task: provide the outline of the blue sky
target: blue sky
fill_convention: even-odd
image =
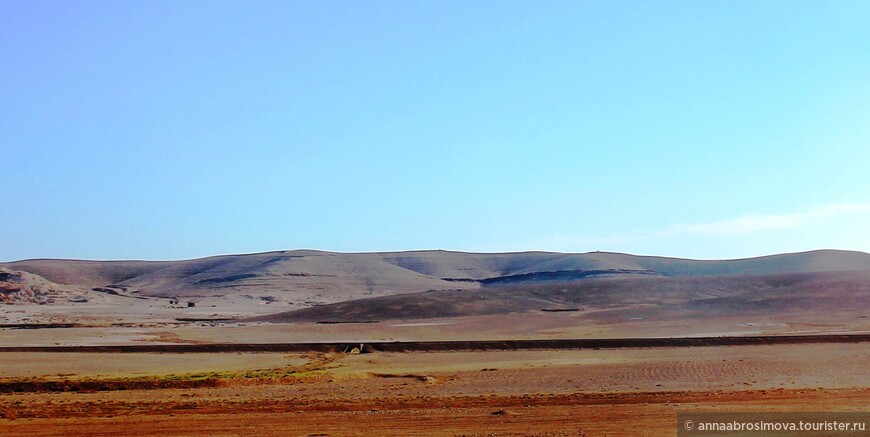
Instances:
[[[406,2],[32,1],[0,0],[0,151],[4,158],[0,216],[0,260],[46,257],[102,259],[179,259],[219,254],[302,248],[347,251],[442,249],[474,251],[541,250],[582,252],[596,250],[703,258],[730,258],[823,248],[870,250],[870,3],[863,1],[624,1],[512,2],[422,1]]]

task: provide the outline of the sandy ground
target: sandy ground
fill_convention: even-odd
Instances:
[[[273,353],[214,353],[192,354],[142,353],[105,354],[73,353],[28,353],[24,354],[0,353],[0,381],[34,377],[67,378],[87,377],[94,378],[129,377],[224,371],[240,371],[302,365],[308,362],[305,356]]]
[[[675,414],[681,411],[867,411],[870,404],[870,377],[867,372],[870,344],[860,343],[750,346],[576,350],[340,354],[114,354],[26,353],[0,354],[4,381],[33,377],[78,379],[103,378],[118,368],[158,377],[193,369],[236,370],[240,376],[216,387],[182,389],[17,393],[0,394],[0,435],[254,435],[675,435]],[[296,366],[304,362],[315,365],[304,379],[244,380],[246,369]],[[201,366],[188,367],[190,355],[195,355]]]
[[[102,345],[156,343],[278,343],[287,342],[465,340],[666,337],[815,334],[822,333],[870,333],[870,319],[850,314],[816,314],[807,312],[780,318],[727,317],[704,320],[626,320],[615,323],[589,320],[576,313],[535,313],[411,320],[358,324],[325,324],[309,323],[287,324],[250,323],[184,322],[169,318],[137,319],[123,323],[82,318],[81,314],[74,317],[51,317],[48,312],[41,317],[42,323],[85,322],[83,327],[56,329],[18,329],[0,328],[0,346]],[[210,311],[174,308],[179,317],[212,317]],[[13,306],[9,311],[26,311],[20,306]],[[14,314],[5,314],[8,321]]]
[[[194,302],[195,307],[188,307],[188,300],[181,298],[174,302],[165,298],[135,298],[108,296],[103,303],[76,303],[45,305],[29,304],[6,305],[0,313],[0,324],[43,323],[74,323],[97,326],[129,325],[140,326],[159,326],[178,323],[178,318],[212,319],[242,317],[267,314],[293,309],[292,306],[266,302],[259,299],[236,296],[189,299]]]
[[[608,349],[592,350],[538,350],[470,352],[421,352],[356,354],[218,353],[0,353],[0,381],[34,377],[65,378],[103,378],[115,376],[162,376],[187,372],[224,371],[240,371],[298,366],[314,361],[326,364],[319,369],[333,381],[343,381],[333,389],[340,391],[347,384],[357,384],[375,374],[427,376],[430,383],[437,383],[438,394],[467,395],[489,392],[512,395],[540,392],[566,394],[577,392],[725,390],[792,388],[870,388],[870,373],[866,370],[870,357],[870,343],[849,344],[812,344]],[[413,391],[414,396],[424,396],[433,384],[415,385],[404,380],[394,384]],[[304,386],[288,386],[287,390],[300,389]]]
[[[344,354],[236,353],[68,353],[30,352],[0,353],[0,386],[8,389],[0,395],[0,435],[407,435],[674,436],[677,411],[870,411],[870,343],[853,343],[620,349]],[[32,329],[0,328],[0,346],[150,345],[200,343],[250,343],[603,338],[780,335],[870,332],[870,318],[848,309],[836,314],[794,313],[781,317],[722,317],[703,320],[595,320],[580,313],[536,313],[390,321],[361,324],[301,324],[235,323],[177,320],[222,318],[276,311],[274,305],[251,299],[227,304],[200,302],[193,308],[139,300],[126,307],[39,306],[13,305],[0,314],[0,325],[20,323],[75,323],[77,327]],[[35,381],[60,381],[79,392],[40,388],[33,392],[11,393],[8,386]],[[130,379],[162,382],[159,389],[124,384]],[[88,381],[123,381],[121,385],[85,386]],[[218,375],[214,383],[199,385],[204,375]],[[198,383],[180,388],[175,380],[193,380]]]
[[[770,411],[866,411],[868,390],[833,390],[799,391],[674,394],[656,395],[640,393],[606,397],[551,397],[531,396],[519,399],[499,396],[476,398],[430,399],[416,403],[399,399],[393,401],[349,406],[332,406],[321,404],[313,409],[284,402],[250,403],[246,405],[208,404],[197,400],[195,391],[182,401],[158,406],[154,411],[139,411],[140,404],[107,409],[96,406],[75,406],[84,417],[59,417],[40,419],[0,420],[0,433],[12,436],[88,435],[93,436],[138,435],[181,436],[205,435],[214,436],[252,435],[267,436],[349,436],[357,435],[398,436],[676,436],[676,413],[681,412],[714,411],[753,412]]]

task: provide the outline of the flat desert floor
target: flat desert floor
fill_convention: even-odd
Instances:
[[[717,411],[866,411],[870,400],[870,343],[818,343],[774,345],[464,352],[340,353],[109,353],[0,352],[0,435],[350,435],[572,435],[676,435],[677,412]]]

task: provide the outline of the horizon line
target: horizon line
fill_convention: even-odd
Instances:
[[[370,251],[336,251],[306,248],[298,248],[296,249],[283,249],[253,252],[216,254],[190,258],[166,259],[105,259],[61,258],[48,257],[40,258],[29,258],[7,261],[0,261],[0,264],[10,264],[37,261],[99,262],[139,262],[162,263],[192,261],[212,258],[250,256],[289,252],[317,252],[325,254],[348,255],[385,254],[395,254],[429,252],[445,252],[458,254],[479,255],[504,255],[537,253],[561,255],[581,255],[598,254],[619,255],[650,258],[656,258],[698,261],[735,261],[764,258],[777,256],[807,254],[815,252],[845,252],[858,253],[870,255],[870,253],[858,250],[826,248],[814,249],[792,252],[785,252],[754,256],[731,258],[692,258],[676,256],[637,254],[624,252],[601,250],[582,252],[569,252],[542,250],[528,250],[493,252],[481,252],[445,249],[421,249]]]

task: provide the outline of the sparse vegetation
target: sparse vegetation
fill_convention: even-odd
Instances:
[[[257,383],[297,383],[307,381],[329,379],[328,365],[334,361],[335,354],[319,354],[308,363],[300,366],[290,366],[278,368],[232,371],[214,371],[177,374],[121,377],[116,376],[102,377],[89,376],[76,378],[69,375],[54,378],[50,377],[12,378],[0,379],[0,393],[31,392],[84,392],[143,389],[190,388]]]

